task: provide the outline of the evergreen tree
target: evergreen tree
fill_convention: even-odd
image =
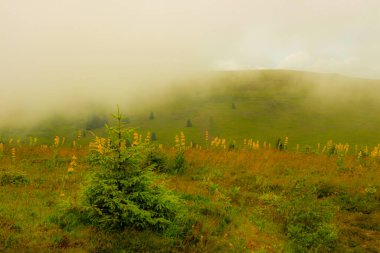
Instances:
[[[190,119],[188,119],[187,122],[186,127],[192,127],[192,123]]]
[[[170,191],[166,190],[159,185],[153,184],[156,180],[152,171],[154,165],[147,166],[146,162],[149,151],[149,144],[136,144],[130,145],[133,141],[134,129],[125,129],[122,125],[122,117],[118,109],[118,113],[114,115],[118,124],[114,127],[107,127],[108,137],[104,139],[97,137],[91,145],[90,164],[96,167],[98,172],[94,174],[87,188],[84,192],[84,213],[92,224],[107,229],[122,229],[126,227],[133,227],[141,229],[149,228],[156,230],[162,230],[170,226],[176,217],[176,213],[179,208],[178,200]]]
[[[156,141],[157,139],[155,132],[152,132],[151,137],[151,141]]]
[[[94,115],[86,122],[86,130],[91,130],[96,129],[102,127],[104,127],[108,122],[107,116],[106,118],[105,116]]]

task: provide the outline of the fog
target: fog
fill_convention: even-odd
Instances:
[[[150,1],[144,0],[64,0],[0,0],[0,125],[13,123],[22,124],[33,124],[52,112],[71,114],[77,114],[92,108],[96,104],[111,106],[119,104],[138,109],[140,104],[164,99],[164,90],[177,82],[205,72],[219,70],[262,69],[291,69],[337,73],[353,76],[371,78],[380,78],[380,30],[379,1],[339,0],[270,0],[266,1],[246,0],[225,1],[221,0],[165,0]]]

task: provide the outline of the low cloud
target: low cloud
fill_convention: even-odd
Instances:
[[[239,0],[235,1],[197,0],[193,1],[163,0],[156,1],[140,0],[123,1],[119,0],[101,1],[2,0],[0,4],[0,92],[1,96],[0,111],[0,125],[16,121],[29,124],[53,112],[75,113],[98,103],[110,106],[120,103],[134,107],[145,96],[151,101],[159,100],[157,94],[177,81],[203,72],[217,69],[230,70],[242,69],[283,68],[341,73],[356,76],[380,78],[379,48],[380,38],[379,16],[380,2],[376,1],[343,0],[331,1],[325,0],[305,1],[301,0],[281,1],[276,0],[262,1]]]

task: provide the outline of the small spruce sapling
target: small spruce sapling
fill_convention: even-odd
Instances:
[[[153,166],[146,166],[146,156],[149,152],[148,144],[143,143],[127,146],[126,143],[133,143],[133,136],[134,130],[124,128],[122,124],[122,116],[118,109],[117,114],[113,115],[117,122],[116,126],[108,127],[107,125],[108,139],[97,137],[91,146],[90,162],[94,167],[98,168],[98,172],[94,174],[88,186],[84,192],[83,204],[85,214],[89,222],[104,229],[122,229],[126,227],[132,227],[140,229],[150,229],[162,231],[172,224],[176,216],[176,212],[179,208],[178,199],[169,191],[164,189],[159,185],[155,184],[155,178],[152,170]]]
[[[154,132],[152,132],[151,137],[151,141],[156,141],[157,139],[156,133]]]
[[[155,118],[155,116],[153,112],[151,112],[149,118],[150,120],[154,120]]]
[[[188,119],[186,125],[186,127],[192,127],[193,126],[191,121],[192,120]]]

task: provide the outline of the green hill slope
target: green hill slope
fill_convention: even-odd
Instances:
[[[161,88],[159,93],[152,89],[151,93],[157,94],[130,107],[120,108],[128,115],[129,126],[138,128],[142,132],[150,131],[155,133],[158,143],[173,144],[175,135],[181,131],[185,133],[187,141],[203,144],[205,130],[209,131],[210,138],[217,137],[226,138],[228,142],[242,143],[244,138],[270,142],[273,146],[278,138],[288,136],[291,148],[298,144],[315,146],[319,143],[323,144],[331,138],[336,142],[363,145],[375,145],[380,142],[380,80],[373,80],[347,77],[334,74],[321,74],[308,72],[281,70],[261,70],[259,71],[244,71],[216,72],[175,85],[170,88]],[[42,140],[51,141],[54,135],[62,135],[68,138],[75,138],[78,130],[83,130],[87,128],[91,116],[73,120],[66,117],[54,116],[33,130],[3,130],[0,135],[7,136],[40,136]],[[190,119],[192,127],[185,126]],[[150,113],[154,113],[154,119],[150,119]],[[102,113],[109,116],[111,112]]]
[[[289,136],[290,144],[313,145],[325,143],[329,139],[339,142],[374,145],[380,142],[379,134],[380,130],[380,81],[345,77],[340,75],[276,70],[266,70],[262,71],[219,72],[206,79],[193,81],[172,91],[168,99],[155,106],[150,107],[155,116],[154,120],[149,119],[149,110],[143,113],[131,114],[131,125],[138,127],[145,131],[149,130],[155,133],[159,142],[166,143],[173,143],[175,134],[184,131],[188,140],[192,140],[196,143],[203,143],[204,133],[207,129],[210,135],[226,138],[230,141],[241,141],[246,138],[274,143],[280,137]],[[185,127],[189,119],[192,123],[192,127]]]

